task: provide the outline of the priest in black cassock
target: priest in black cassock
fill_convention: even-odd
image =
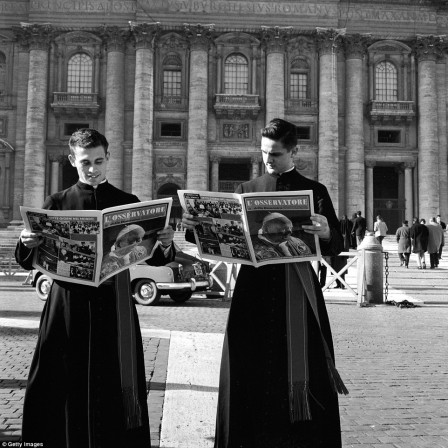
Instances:
[[[341,448],[340,422],[337,393],[348,393],[335,367],[332,337],[327,313],[319,282],[309,262],[274,264],[257,268],[246,265],[242,265],[236,282],[223,346],[214,448]],[[240,185],[236,193],[313,190],[315,214],[311,216],[312,225],[302,225],[306,233],[319,236],[322,254],[332,256],[341,252],[343,243],[338,220],[326,187],[299,174],[293,163],[297,142],[295,125],[280,119],[274,119],[262,131],[261,150],[267,173],[258,178]],[[184,213],[183,224],[187,229],[187,239],[191,239],[191,230],[197,223],[192,215]]]
[[[129,273],[126,269],[97,287],[54,281],[42,314],[37,344],[30,370],[24,402],[22,436],[24,442],[43,443],[44,448],[151,448],[142,339],[136,310],[131,297]],[[46,198],[43,208],[54,210],[101,210],[105,208],[139,202],[138,198],[109,184],[106,178],[109,155],[107,139],[95,129],[80,129],[70,137],[70,163],[77,169],[79,181],[71,187]],[[39,234],[23,230],[16,249],[16,260],[26,269],[32,269],[33,249],[42,242]],[[147,264],[163,265],[174,259],[173,230],[169,227],[159,231],[158,239],[161,244]]]

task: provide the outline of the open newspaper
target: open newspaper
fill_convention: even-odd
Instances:
[[[53,279],[93,286],[98,286],[112,276],[134,264],[150,258],[159,244],[157,240],[157,232],[165,227],[168,223],[173,198],[141,202],[108,208],[101,211],[91,210],[77,210],[59,211],[25,207],[19,207],[27,230],[40,233],[44,239],[34,252],[33,266]]]
[[[271,264],[310,261],[319,259],[321,255],[318,237],[305,232],[302,226],[312,224],[310,217],[314,212],[313,201],[313,192],[309,190],[289,192],[270,192],[238,194],[210,192],[191,190],[179,190],[178,193],[183,210],[197,217],[199,223],[195,228],[194,232],[199,254],[208,259],[259,266]]]

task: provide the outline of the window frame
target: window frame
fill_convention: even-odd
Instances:
[[[374,83],[373,87],[374,91],[374,97],[376,101],[385,101],[385,102],[389,101],[391,102],[400,101],[400,83],[399,85],[401,75],[399,69],[396,64],[392,61],[385,58],[380,60],[375,64],[374,69]],[[387,84],[387,76],[385,81],[386,89],[386,99],[380,99],[378,95],[379,88],[378,87],[379,78],[378,75],[378,67],[382,64],[387,64],[393,67],[395,75],[395,83],[396,99],[391,99],[387,98],[387,91],[388,93]]]
[[[223,61],[223,93],[229,95],[246,95],[250,94],[251,89],[250,82],[251,82],[250,75],[250,63],[248,58],[242,53],[237,51],[233,51],[226,55]],[[242,58],[245,62],[245,64],[235,64],[236,68],[234,73],[236,76],[236,88],[228,89],[227,84],[230,84],[230,81],[227,81],[229,74],[227,68],[231,66],[226,62],[232,57],[238,57]],[[238,71],[238,66],[245,67],[245,78],[240,76],[239,77],[240,73]],[[245,83],[245,90],[237,86]],[[238,81],[244,78],[245,82]]]
[[[98,92],[94,92],[95,86],[95,69],[94,58],[86,51],[75,51],[68,56],[66,66],[66,80],[65,84],[67,93],[82,94],[92,94]],[[83,89],[76,91],[69,91],[70,67],[70,61],[77,56],[85,56],[89,58],[90,62],[91,71],[90,72],[90,91],[80,91]]]

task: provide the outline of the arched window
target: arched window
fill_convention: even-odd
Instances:
[[[1,96],[5,95],[6,91],[6,59],[5,55],[1,52],[0,53],[0,96]]]
[[[239,54],[231,54],[226,58],[225,63],[225,84],[224,82],[225,93],[230,94],[248,94],[248,61],[243,55]]]
[[[67,92],[74,93],[92,93],[93,66],[91,57],[84,53],[78,53],[71,57],[68,63]]]
[[[375,99],[379,101],[398,101],[397,74],[397,70],[395,66],[390,62],[385,61],[380,63],[376,66],[375,73],[375,90],[376,92]]]
[[[182,63],[180,57],[176,54],[168,54],[163,61],[163,97],[182,97]]]
[[[294,59],[291,64],[290,77],[290,99],[309,99],[309,66],[306,60],[300,58]]]

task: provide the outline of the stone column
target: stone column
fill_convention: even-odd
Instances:
[[[128,35],[128,31],[115,26],[104,26],[101,31],[101,34],[107,49],[106,92],[105,125],[105,135],[109,143],[110,160],[109,158],[107,178],[108,177],[109,182],[118,188],[123,188],[124,156],[124,150],[123,146],[124,136],[124,84],[125,62],[125,46]]]
[[[217,45],[216,61],[217,69],[216,74],[217,72],[216,79],[216,93],[219,94],[221,93],[222,79],[222,45]]]
[[[363,36],[358,34],[349,36],[344,40],[346,56],[346,118],[345,123],[346,127],[345,131],[346,145],[347,150],[346,154],[345,185],[346,210],[347,214],[353,213],[359,210],[364,211],[365,207],[365,200],[364,187],[365,183],[364,150],[363,109],[363,78],[362,74],[363,68],[363,57],[365,53],[367,45],[367,39]]]
[[[291,31],[291,27],[262,27],[262,40],[265,46],[266,60],[266,111],[265,120],[267,124],[274,118],[284,118],[285,112],[285,50],[287,38]]]
[[[48,61],[50,44],[53,34],[52,26],[34,24],[21,27],[21,33],[29,43],[29,63],[27,96],[26,129],[24,166],[24,186],[23,205],[41,208],[45,196],[46,148],[45,144],[46,134],[46,115],[48,80]],[[26,64],[26,58],[22,58],[22,64]],[[19,121],[23,119],[17,110]],[[25,97],[22,91],[21,100]],[[25,81],[22,77],[21,82]]]
[[[203,25],[199,24],[195,26],[185,24],[185,34],[189,42],[190,48],[189,107],[188,132],[187,173],[187,189],[207,190],[209,173],[207,147],[208,91],[208,51],[212,34],[212,25]]]
[[[16,118],[15,153],[14,154],[14,171],[13,208],[13,225],[16,221],[18,223],[22,221],[19,206],[24,204],[24,166],[25,152],[26,130],[26,121],[28,86],[29,62],[29,54],[28,39],[22,28],[13,28],[18,41],[18,64],[17,71],[15,75],[17,79],[17,95]]]
[[[152,184],[151,180],[153,175],[153,117],[154,89],[153,40],[159,29],[158,24],[149,24],[145,23],[131,28],[136,42],[136,57],[135,80],[133,137],[132,168],[132,192],[139,197],[140,200],[151,200],[153,197]]]
[[[418,60],[418,145],[419,153],[418,157],[419,171],[419,198],[418,196],[420,216],[428,221],[430,217],[436,215],[439,209],[439,153],[438,130],[436,72],[436,57],[439,52],[440,39],[436,36],[426,36],[417,39],[415,48]]]
[[[374,220],[374,207],[373,184],[373,170],[376,163],[375,161],[365,160],[366,170],[366,182],[365,186],[366,196],[366,211],[365,215],[367,223],[367,230],[373,230]]]
[[[413,190],[412,171],[415,165],[415,162],[407,162],[403,164],[405,169],[404,171],[405,179],[405,219],[409,221],[409,225],[412,225],[412,220],[414,215],[413,204]]]
[[[57,156],[52,156],[50,157],[51,165],[51,169],[50,190],[50,194],[56,193],[59,189],[59,176],[60,158]]]
[[[256,178],[260,176],[259,168],[261,160],[261,157],[259,156],[252,156],[251,159],[252,170],[251,171],[251,180],[255,179]]]
[[[318,164],[318,180],[324,184],[327,188],[335,209],[337,215],[339,215],[338,191],[339,189],[338,177],[339,169],[339,161],[338,152],[339,148],[338,127],[338,112],[337,89],[336,71],[337,67],[337,50],[338,38],[340,34],[337,30],[330,29],[318,32],[317,37],[319,56],[319,141]]]
[[[212,172],[211,177],[212,175],[211,184],[211,191],[214,191],[218,192],[219,190],[219,168],[220,160],[221,160],[219,156],[213,156],[211,157],[212,167]]]
[[[444,53],[437,60],[436,68],[437,72],[437,98],[438,102],[437,106],[438,120],[439,161],[439,214],[446,220],[448,216],[448,171],[447,160],[448,156],[447,147],[447,114],[446,110],[447,96],[446,71],[446,57]]]

